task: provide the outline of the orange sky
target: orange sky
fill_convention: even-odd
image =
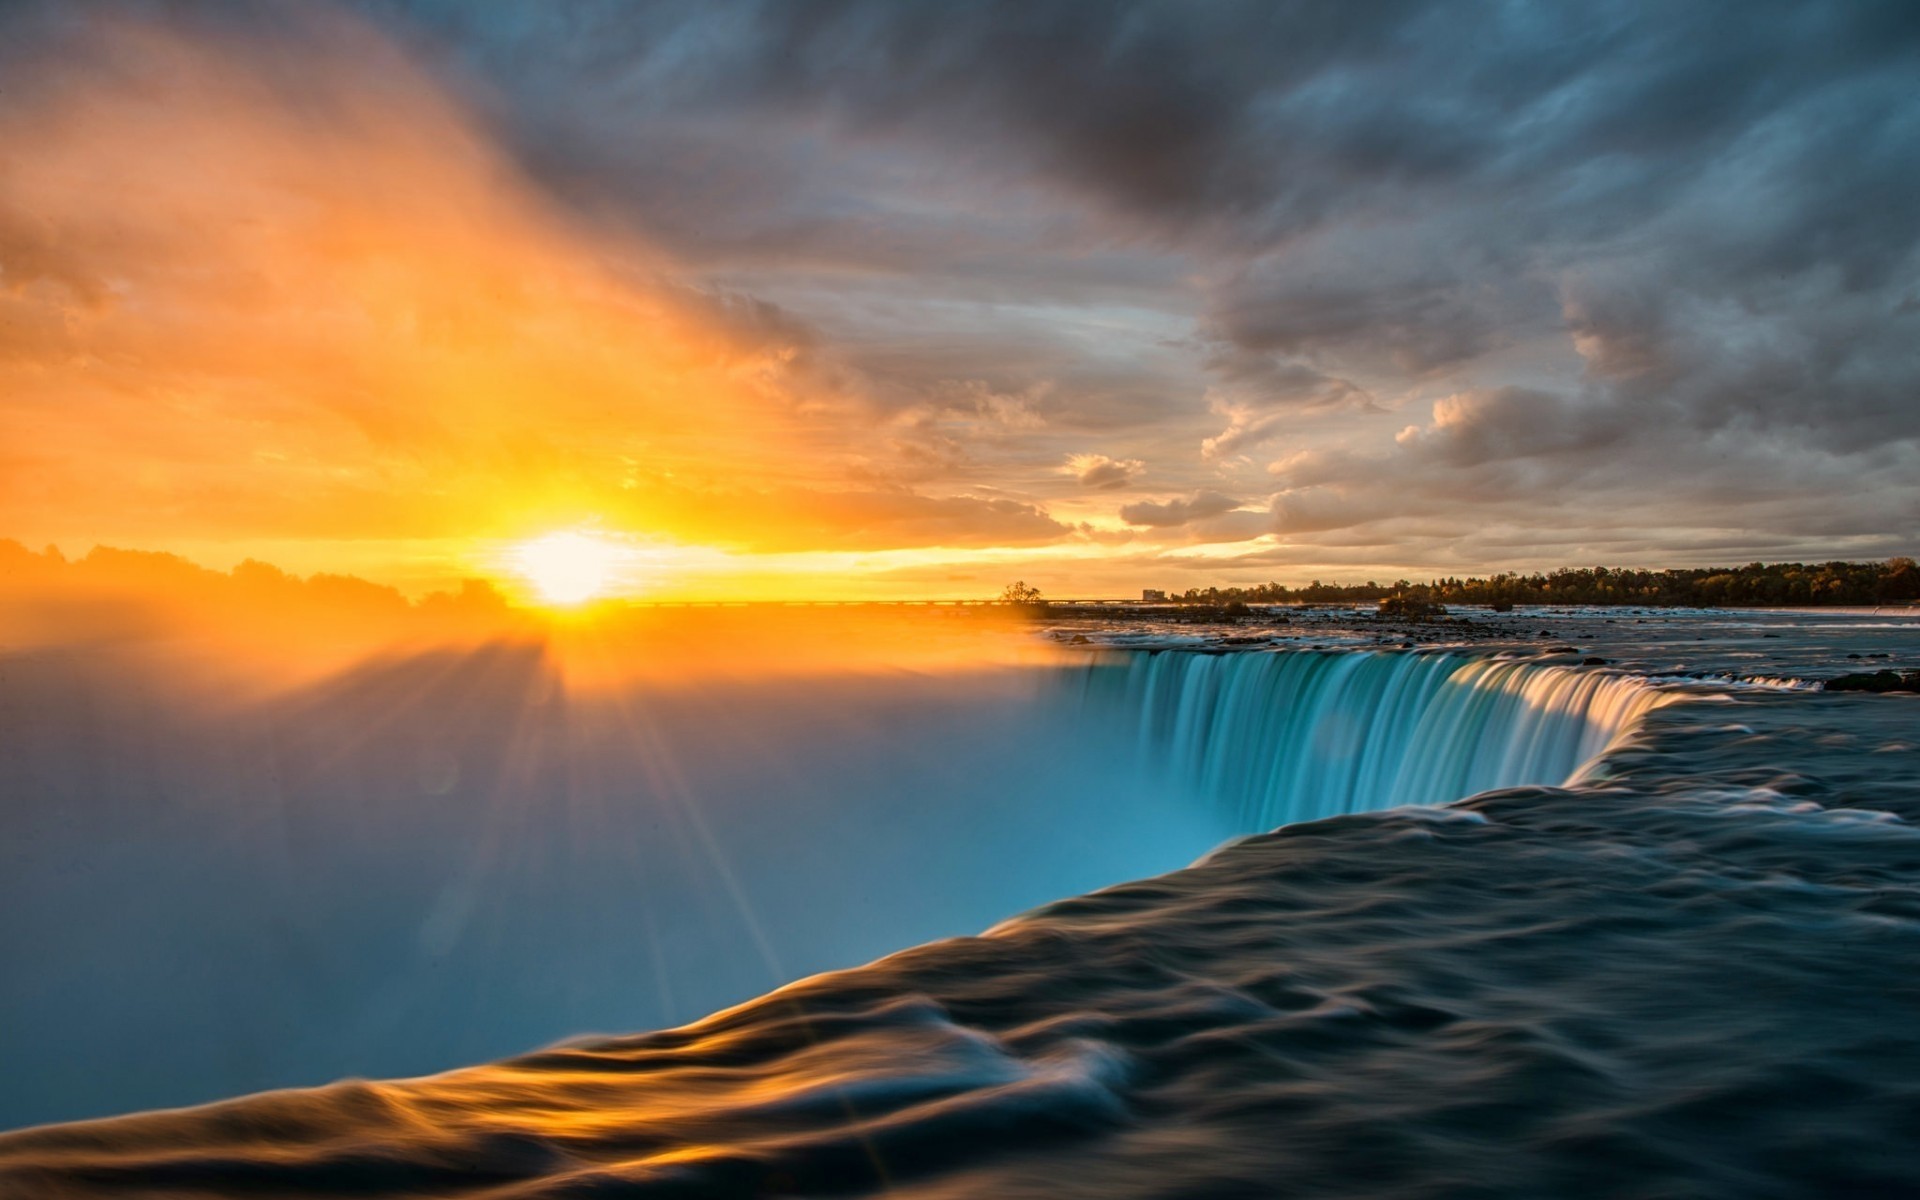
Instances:
[[[0,537],[81,555],[94,545],[166,550],[223,571],[251,557],[300,573],[351,572],[419,595],[477,574],[525,589],[512,568],[526,540],[571,529],[618,548],[617,588],[635,597],[986,597],[1020,577],[1056,596],[1125,596],[1147,587],[1470,573],[1594,562],[1656,565],[1910,553],[1914,440],[1903,275],[1781,261],[1754,292],[1741,270],[1807,238],[1762,221],[1814,207],[1721,211],[1771,193],[1745,178],[1813,179],[1790,159],[1733,158],[1709,179],[1713,141],[1673,151],[1705,183],[1595,191],[1624,214],[1577,206],[1605,164],[1672,174],[1660,142],[1600,155],[1552,94],[1509,142],[1482,121],[1454,132],[1488,139],[1489,162],[1567,124],[1566,171],[1497,185],[1532,217],[1498,221],[1470,171],[1450,177],[1406,139],[1354,150],[1309,83],[1372,68],[1331,59],[1306,74],[1294,140],[1240,134],[1285,117],[1293,85],[1250,58],[1115,67],[1096,11],[1062,47],[1093,109],[994,67],[994,45],[956,21],[954,54],[982,59],[957,77],[891,79],[887,16],[763,58],[755,29],[704,26],[695,10],[609,12],[605,29],[316,4],[253,8],[24,5],[0,27]],[[1818,150],[1827,117],[1786,90],[1769,119]],[[1672,276],[1674,257],[1715,248],[1700,230],[1726,231],[1726,258]],[[1218,83],[1220,107],[1186,112],[1188,71]],[[787,54],[827,53],[831,70],[784,75]]]
[[[383,40],[352,22],[317,21],[315,44],[274,60],[242,59],[136,24],[107,25],[70,46],[64,68],[28,82],[36,103],[7,108],[0,129],[10,168],[0,181],[7,270],[0,338],[1,533],[81,553],[93,543],[171,550],[221,568],[251,556],[299,570],[348,570],[414,590],[501,570],[517,541],[556,529],[587,529],[634,546],[622,582],[642,594],[869,593],[868,573],[1060,538],[1064,528],[1023,502],[854,485],[866,441],[856,407],[790,368],[798,352],[766,305],[676,281],[670,264],[633,239],[587,241],[554,216],[463,113]],[[998,588],[970,578],[947,590],[965,595]]]

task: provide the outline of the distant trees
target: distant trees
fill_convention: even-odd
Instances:
[[[504,597],[488,582],[478,579],[461,580],[458,592],[437,591],[414,602],[394,588],[347,575],[320,573],[302,577],[250,558],[226,573],[206,568],[169,553],[98,547],[71,561],[53,547],[37,553],[10,539],[0,539],[0,626],[7,604],[32,599],[40,612],[84,618],[90,613],[145,611],[148,621],[164,616],[201,621],[210,627],[299,630],[306,637],[318,628],[399,634],[419,628],[468,628],[481,633],[506,628],[515,619]]]
[[[1885,599],[1896,602],[1920,599],[1920,569],[1912,558],[1903,556],[1890,559],[1886,562],[1887,574],[1881,579],[1881,592]]]
[[[1920,566],[1904,555],[1881,562],[1751,563],[1744,566],[1655,570],[1616,567],[1570,568],[1535,574],[1501,573],[1489,577],[1439,578],[1420,585],[1404,579],[1385,585],[1374,580],[1348,586],[1315,580],[1297,589],[1274,582],[1248,587],[1191,589],[1169,599],[1180,603],[1218,607],[1231,603],[1361,603],[1394,600],[1395,606],[1468,604],[1507,608],[1517,604],[1676,606],[1788,606],[1901,604],[1920,600]]]
[[[1018,605],[1036,605],[1044,602],[1040,588],[1028,585],[1022,580],[1008,584],[1003,590],[999,598],[1000,603]]]

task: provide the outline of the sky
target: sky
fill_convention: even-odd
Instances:
[[[510,568],[525,540],[573,530],[621,547],[620,586],[644,596],[990,596],[1017,576],[1061,598],[1233,583],[1384,580],[1601,563],[1658,566],[1914,554],[1920,525],[1920,8],[1910,3],[1072,3],[750,2],[505,4],[370,0],[360,4],[0,3],[0,536],[80,554],[94,544],[170,551],[222,570],[248,557],[422,590]]]

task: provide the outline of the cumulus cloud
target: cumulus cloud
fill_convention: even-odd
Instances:
[[[1063,470],[1083,487],[1099,490],[1119,489],[1131,485],[1145,470],[1145,464],[1139,459],[1117,460],[1103,454],[1077,453],[1069,456]]]
[[[1454,466],[1471,467],[1489,463],[1552,455],[1574,455],[1597,451],[1622,439],[1628,432],[1617,410],[1583,405],[1553,393],[1518,386],[1453,393],[1434,402],[1429,426],[1407,425],[1395,438],[1400,447],[1431,455]]]
[[[1384,491],[1353,488],[1310,487],[1285,491],[1275,495],[1270,502],[1271,532],[1292,536],[1347,530],[1396,514],[1396,503]]]
[[[1207,461],[1232,458],[1300,426],[1301,415],[1371,407],[1371,397],[1347,380],[1328,375],[1305,364],[1256,351],[1242,350],[1209,354],[1205,364],[1215,380],[1206,393],[1210,411],[1228,421],[1225,429],[1201,441],[1201,455]]]
[[[1162,501],[1143,501],[1123,506],[1119,511],[1120,518],[1131,525],[1161,528],[1182,526],[1230,512],[1241,507],[1242,501],[1214,491],[1202,490],[1190,496]]]

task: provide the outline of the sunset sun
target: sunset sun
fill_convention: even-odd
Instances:
[[[545,534],[516,546],[509,558],[514,569],[546,603],[564,606],[578,605],[607,595],[615,583],[615,573],[625,556],[621,546],[610,540],[590,534],[567,531]]]

